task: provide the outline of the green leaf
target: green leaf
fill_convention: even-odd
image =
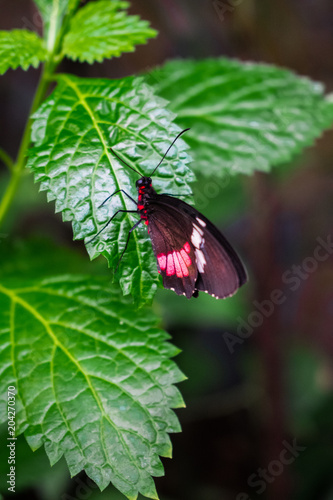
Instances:
[[[16,388],[16,434],[24,434],[33,451],[44,445],[52,466],[64,455],[72,476],[83,470],[103,489],[111,482],[130,499],[135,499],[139,492],[151,498],[157,498],[152,476],[163,475],[163,467],[158,456],[171,456],[171,445],[168,433],[180,431],[178,420],[171,408],[183,407],[183,401],[174,384],[185,378],[170,358],[179,352],[168,341],[169,335],[158,327],[159,319],[148,309],[135,310],[118,288],[110,287],[108,277],[90,275],[70,274],[73,259],[80,261],[80,256],[65,252],[63,275],[48,276],[37,271],[10,275],[8,264],[0,285],[0,371],[1,375],[0,402],[1,421],[5,421],[7,412],[7,388],[13,384]],[[53,254],[39,252],[39,261],[52,263]],[[2,252],[2,260],[16,258],[12,251]],[[62,249],[55,249],[53,253],[61,253]]]
[[[225,59],[211,59],[199,61],[185,60],[172,61],[153,71],[147,77],[148,83],[152,84],[158,94],[170,101],[170,109],[178,114],[177,121],[182,128],[192,127],[185,139],[191,147],[191,154],[194,160],[193,168],[207,175],[215,174],[222,176],[227,172],[233,174],[240,172],[250,174],[255,170],[268,171],[270,167],[287,161],[306,146],[311,145],[324,129],[331,126],[333,122],[333,102],[323,96],[323,86],[306,78],[299,77],[287,70],[263,64],[247,63]]]
[[[48,201],[56,199],[56,212],[62,211],[63,220],[73,221],[74,239],[86,238],[86,243],[101,230],[118,210],[136,210],[136,205],[121,191],[101,207],[102,202],[116,190],[123,189],[133,198],[137,198],[135,185],[138,175],[116,159],[109,147],[114,147],[118,155],[139,172],[149,174],[158,163],[179,130],[172,120],[174,115],[166,109],[165,101],[154,96],[152,90],[139,78],[130,77],[121,80],[83,79],[62,75],[56,89],[35,115],[32,139],[36,145],[31,151],[28,163],[35,174],[35,180],[41,183],[40,188],[48,191]],[[146,226],[132,232],[127,251],[119,266],[117,277],[120,281],[124,294],[132,293],[137,303],[151,300],[158,283],[157,268]],[[154,185],[158,192],[179,193],[189,192],[188,182],[193,181],[193,175],[186,166],[189,158],[186,152],[186,145],[180,138],[154,176]],[[128,232],[138,219],[137,214],[120,213],[104,231],[86,247],[93,259],[102,253],[107,259],[110,267],[115,268],[126,243]]]
[[[149,22],[140,20],[139,16],[129,16],[125,10],[129,5],[127,2],[112,0],[100,0],[98,1],[89,3],[78,11],[71,22],[70,29],[64,39],[63,51],[66,56],[74,60],[91,63],[95,61],[101,62],[103,59],[118,56],[125,52],[130,52],[134,51],[136,45],[146,43],[147,39],[156,36],[157,32],[149,27]]]
[[[34,0],[34,1],[38,8],[42,17],[44,26],[44,37],[47,43],[47,47],[50,52],[54,49],[59,32],[63,24],[66,13],[70,16],[72,12],[74,12],[78,5],[80,0]]]
[[[25,70],[30,66],[37,68],[41,62],[45,61],[47,54],[43,41],[36,33],[26,30],[13,30],[11,31],[0,31],[0,74],[4,74],[9,68],[16,69],[17,67],[21,67]]]

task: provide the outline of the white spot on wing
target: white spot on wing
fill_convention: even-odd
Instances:
[[[194,225],[191,237],[192,245],[198,249],[200,248],[202,241],[202,237],[198,231],[197,230],[195,225]]]
[[[196,217],[197,222],[203,227],[207,226],[206,225],[206,223],[202,220],[200,218]]]
[[[193,224],[193,228],[195,228],[201,236],[203,235],[203,231],[200,227],[195,224]]]
[[[206,261],[205,257],[203,253],[200,249],[195,249],[195,254],[197,267],[199,272],[202,273],[204,272],[204,267],[206,263]]]

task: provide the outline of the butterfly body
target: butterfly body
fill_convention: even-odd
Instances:
[[[138,201],[137,205],[138,211],[142,220],[143,220],[146,225],[148,225],[147,210],[148,210],[149,200],[153,198],[157,195],[156,191],[152,188],[152,181],[150,177],[143,176],[136,182],[136,186],[138,191]]]
[[[224,298],[234,294],[239,287],[246,282],[246,272],[238,256],[226,239],[213,224],[194,208],[181,200],[165,194],[158,194],[152,186],[152,181],[150,177],[143,176],[136,183],[138,194],[137,206],[141,219],[147,226],[157,263],[158,271],[162,276],[164,287],[172,290],[189,298],[197,296],[199,291],[203,291],[217,298]]]

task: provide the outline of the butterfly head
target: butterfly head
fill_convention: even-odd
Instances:
[[[151,178],[146,176],[142,176],[141,178],[136,181],[136,186],[139,191],[141,190],[141,191],[145,189],[147,187],[151,187],[152,183],[152,179]]]

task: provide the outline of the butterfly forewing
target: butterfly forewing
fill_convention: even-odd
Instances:
[[[201,254],[200,260],[197,261],[200,270],[196,284],[196,289],[206,292],[217,298],[224,298],[233,295],[240,286],[240,280],[233,262],[230,256],[224,248],[208,230],[203,230],[202,245],[201,249],[197,251],[198,259]]]

